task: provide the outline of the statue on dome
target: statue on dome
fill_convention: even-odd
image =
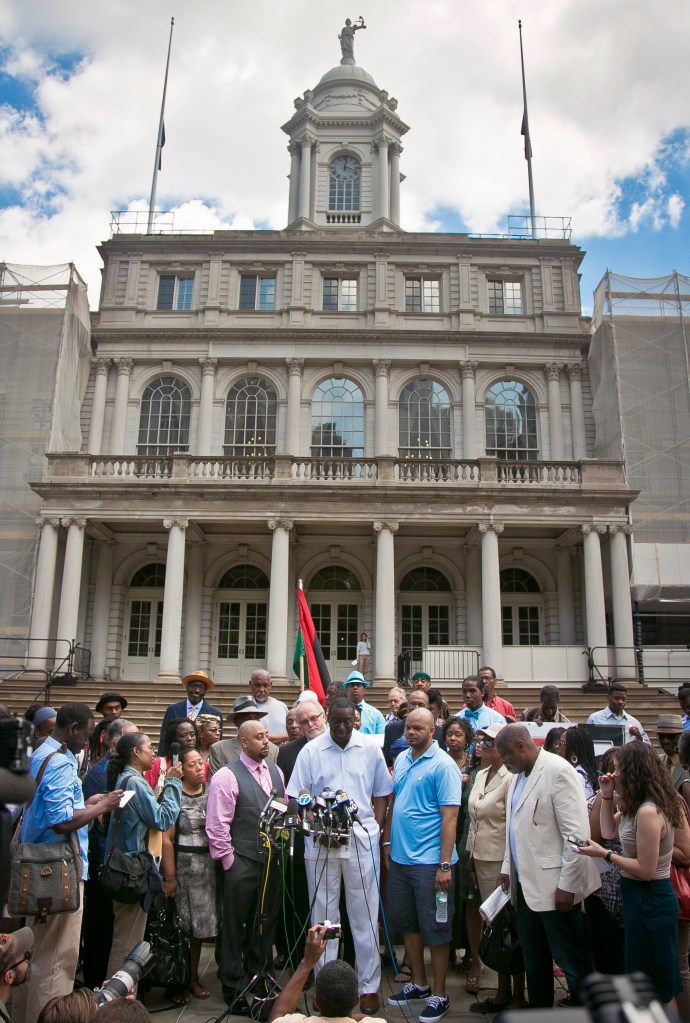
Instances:
[[[356,31],[367,28],[361,15],[359,21],[353,25],[351,19],[348,18],[338,38],[340,42],[342,54],[341,64],[354,64],[354,36]]]

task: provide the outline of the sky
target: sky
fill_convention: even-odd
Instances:
[[[583,310],[591,312],[593,289],[608,269],[638,278],[690,271],[687,243],[690,196],[690,68],[690,5],[671,0],[513,0],[360,0],[355,8],[330,0],[266,0],[252,5],[231,0],[201,0],[185,5],[167,0],[0,0],[0,261],[24,264],[73,263],[87,282],[92,310],[98,306],[101,261],[95,246],[110,236],[111,211],[148,210],[170,20],[175,19],[165,121],[166,139],[158,185],[157,207],[174,213],[174,229],[281,228],[286,226],[289,160],[282,126],[294,111],[293,101],[341,59],[337,37],[346,17],[364,17],[367,29],[356,34],[355,59],[399,102],[398,113],[410,127],[402,153],[401,222],[406,230],[506,233],[508,215],[528,213],[527,175],[521,135],[522,107],[518,19],[522,17],[537,215],[572,218],[573,241],[588,253],[581,268]]]

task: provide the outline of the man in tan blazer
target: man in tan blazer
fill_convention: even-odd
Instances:
[[[580,856],[566,839],[569,834],[586,840],[590,835],[587,807],[578,775],[568,762],[537,747],[524,725],[512,724],[502,729],[496,737],[496,746],[505,765],[514,776],[507,795],[506,850],[498,883],[510,888],[517,910],[519,939],[524,953],[530,1009],[553,1007],[554,987],[552,961],[556,961],[564,971],[569,991],[567,1005],[579,1005],[579,989],[584,978],[592,969],[590,949],[582,903],[587,896],[600,887],[599,874],[589,859]]]

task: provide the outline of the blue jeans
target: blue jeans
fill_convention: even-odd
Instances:
[[[527,985],[530,1008],[549,1008],[553,1006],[554,990],[553,961],[557,962],[564,972],[573,1004],[579,1005],[579,990],[584,979],[592,970],[590,947],[582,904],[577,905],[567,912],[551,911],[537,912],[528,908],[519,883],[517,889],[517,917],[518,933],[524,956]]]

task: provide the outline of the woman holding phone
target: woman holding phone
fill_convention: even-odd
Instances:
[[[624,915],[625,972],[641,971],[648,974],[655,986],[660,1000],[675,1011],[675,997],[682,989],[677,957],[678,919],[678,903],[669,878],[675,829],[684,827],[683,811],[667,770],[649,745],[639,742],[631,742],[620,748],[614,772],[600,778],[601,801],[600,818],[601,835],[605,839],[619,838],[624,853],[618,854],[591,840],[579,850],[580,854],[604,859],[621,872],[621,892]]]

